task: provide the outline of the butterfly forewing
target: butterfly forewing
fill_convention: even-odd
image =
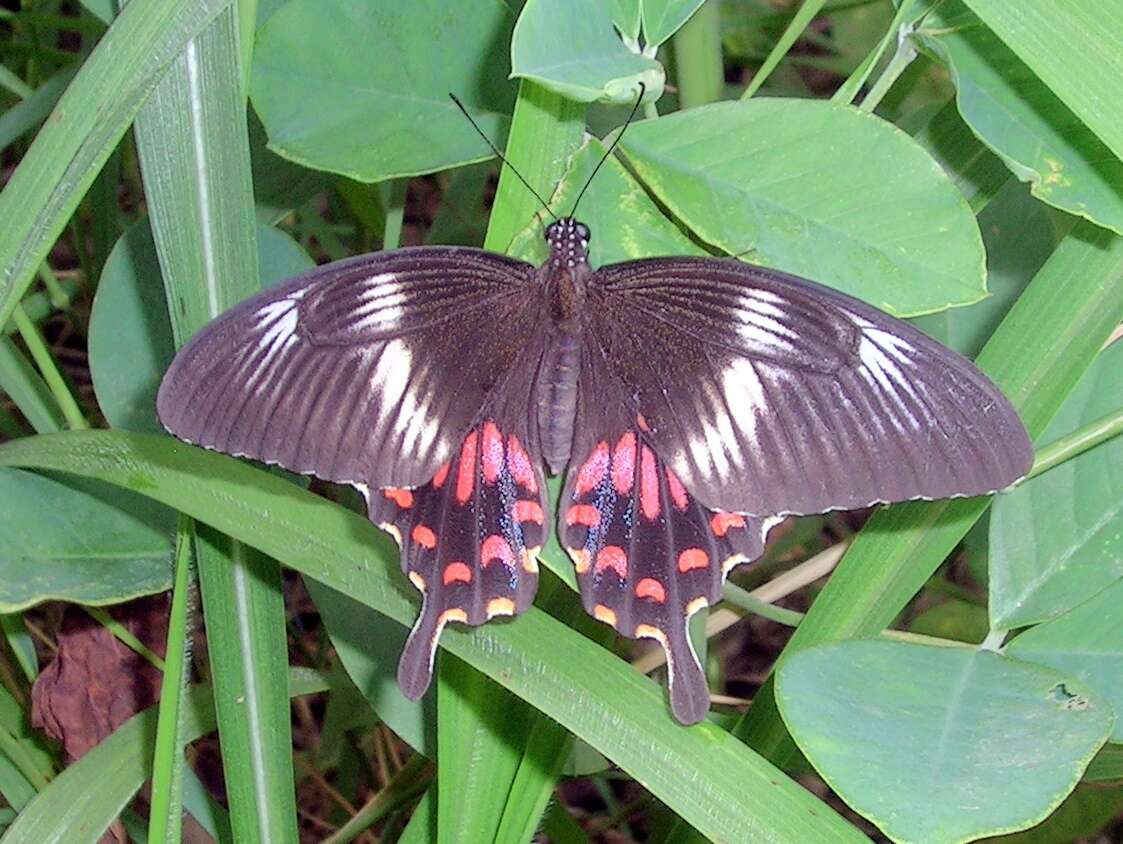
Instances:
[[[680,258],[630,262],[603,268],[592,276],[588,326],[612,370],[634,393],[636,406],[649,422],[651,442],[688,488],[710,506],[759,515],[819,512],[900,500],[983,494],[1001,489],[1024,475],[1033,460],[1029,439],[1009,402],[973,365],[910,326],[849,297],[795,277],[726,260]]]
[[[182,349],[163,380],[157,401],[160,419],[171,432],[190,442],[336,481],[378,486],[412,486],[426,482],[452,456],[486,402],[517,366],[528,366],[524,353],[538,329],[532,266],[478,250],[455,248],[421,248],[374,254],[326,265],[249,299],[208,325]]]

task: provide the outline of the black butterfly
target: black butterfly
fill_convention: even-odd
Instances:
[[[781,517],[909,499],[977,495],[1002,489],[1027,473],[1032,461],[1031,443],[1011,404],[971,363],[902,322],[841,293],[796,277],[727,259],[663,258],[630,261],[594,270],[587,264],[588,228],[567,217],[546,228],[550,259],[541,267],[469,247],[420,247],[370,254],[322,266],[245,301],[207,326],[184,347],[165,376],[158,397],[158,415],[171,433],[190,442],[358,487],[367,498],[370,519],[394,535],[402,549],[402,568],[423,596],[423,606],[398,665],[400,687],[413,699],[428,688],[439,631],[449,620],[475,625],[525,611],[535,595],[538,553],[548,535],[549,511],[543,469],[568,470],[557,523],[576,566],[585,608],[625,636],[653,638],[667,651],[673,712],[682,723],[699,722],[708,711],[708,686],[686,634],[689,616],[719,599],[728,570],[761,554],[767,529]]]

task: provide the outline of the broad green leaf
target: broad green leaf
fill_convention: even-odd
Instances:
[[[914,633],[976,644],[982,642],[989,630],[985,607],[953,599],[939,604],[918,614],[909,625],[909,630]]]
[[[1118,105],[1123,95],[1123,50],[1119,49],[1118,33],[1123,32],[1123,4],[1098,0],[1067,0],[1063,4],[1050,0],[1021,0],[1016,5],[1003,0],[967,0],[967,4],[1085,124],[1097,134],[1119,159],[1123,159],[1123,123],[1118,118]]]
[[[0,195],[0,275],[0,325],[4,325],[80,201],[168,65],[182,52],[184,45],[229,4],[229,0],[132,0],[115,20],[68,87]]]
[[[370,3],[363,0],[291,0],[270,17],[258,32],[251,86],[253,104],[268,132],[270,149],[297,163],[370,182],[437,171],[493,155],[448,96],[451,91],[461,98],[488,138],[501,145],[516,87],[505,80],[507,65],[506,50],[514,20],[508,5],[500,0],[465,3],[454,0],[421,0],[400,4]]]
[[[817,799],[711,722],[684,729],[670,714],[664,690],[613,655],[534,607],[512,622],[469,629],[451,627],[442,634],[441,645],[593,745],[704,834],[717,839],[774,844],[863,841],[864,837]],[[416,614],[415,595],[392,561],[377,556],[389,544],[368,520],[236,459],[152,435],[107,431],[85,431],[24,438],[0,445],[0,463],[72,472],[129,487],[169,504],[406,625]]]
[[[5,841],[41,844],[96,844],[108,826],[152,773],[151,757],[157,722],[157,708],[152,706],[134,716],[76,762],[68,767],[22,811],[5,836]],[[184,711],[183,733],[190,742],[215,730],[213,691],[209,686],[197,686],[190,691]],[[317,673],[300,668],[289,671],[288,678],[290,695],[299,696],[323,691],[329,687]]]
[[[527,0],[515,27],[511,44],[511,76],[534,81],[559,94],[579,102],[631,103],[637,98],[640,81],[646,86],[644,101],[653,102],[662,95],[665,76],[662,66],[655,60],[629,49],[615,32],[610,8],[600,0]]]
[[[1085,775],[1085,780],[1092,782],[1115,781],[1123,781],[1123,744],[1115,744],[1109,743],[1103,747],[1092,761]]]
[[[88,337],[91,373],[100,408],[111,426],[130,430],[162,432],[163,428],[155,417],[155,396],[161,379],[174,354],[171,325],[158,261],[148,220],[140,220],[122,236],[110,254],[102,273],[93,304]],[[279,230],[260,224],[257,229],[258,252],[263,286],[268,286],[312,267],[313,262],[296,242]]]
[[[988,298],[964,308],[955,308],[917,318],[912,322],[931,336],[965,356],[974,357],[1051,253],[1059,240],[1058,233],[1046,206],[1032,198],[1025,186],[1014,180],[1009,180],[977,217],[986,250]]]
[[[171,582],[171,537],[176,518],[170,510],[133,494],[87,482],[63,482],[39,475],[9,469],[0,471],[0,575],[0,612],[12,612],[50,599],[100,605],[116,603],[169,589]]]
[[[636,258],[666,255],[704,255],[708,254],[687,237],[667,218],[617,159],[610,157],[598,171],[595,179],[588,181],[593,169],[604,156],[605,148],[598,140],[590,139],[575,156],[551,200],[552,209],[560,216],[571,214],[578,192],[588,183],[588,188],[581,200],[577,217],[590,228],[590,264],[595,267]],[[536,220],[517,236],[511,247],[511,253],[535,264],[543,263],[548,254],[542,221]]]
[[[313,580],[309,580],[306,585],[326,627],[331,640],[348,675],[376,713],[395,733],[415,750],[432,759],[436,754],[436,717],[435,696],[428,695],[419,701],[411,701],[401,693],[396,680],[397,661],[408,633],[403,626],[354,599]],[[393,559],[395,553],[390,542],[383,540],[379,549],[386,559]]]
[[[1097,835],[1123,808],[1123,789],[1115,788],[1107,789],[1083,783],[1042,823],[1026,831],[986,840],[983,844],[1071,844],[1077,841],[1097,841]]]
[[[851,641],[817,646],[794,655],[778,668],[775,690],[780,711],[800,749],[832,789],[897,843],[950,844],[1026,828],[1044,820],[1076,785],[1086,765],[1110,733],[1114,716],[1106,702],[1081,684],[1053,670],[1008,659],[992,652],[873,641]]]
[[[948,64],[955,78],[959,111],[978,137],[1000,156],[1017,178],[1029,183],[1035,197],[1123,234],[1123,163],[1009,47],[958,0],[939,4],[915,33],[922,43]],[[1053,50],[1062,53],[1074,53],[1080,50]]]
[[[1123,580],[1118,580],[1092,598],[1060,616],[1030,629],[1019,635],[1004,649],[1012,657],[1051,666],[1070,676],[1078,677],[1108,701],[1117,713],[1123,713]],[[1123,721],[1117,721],[1111,739],[1116,742],[1123,742]]]
[[[662,44],[678,31],[706,0],[642,0],[642,12],[644,39],[644,47],[650,50]]]
[[[610,0],[609,9],[613,22],[622,37],[629,39],[634,43],[638,43],[641,29],[641,0]]]
[[[983,246],[971,209],[934,160],[912,139],[881,119],[848,106],[822,101],[771,98],[732,103],[719,103],[633,124],[620,143],[638,176],[674,214],[703,239],[729,253],[835,287],[897,315],[917,315],[978,301],[985,296]]]
[[[1022,485],[996,502],[990,524],[990,619],[994,629],[1008,629],[1041,621],[1068,611],[1123,576],[1123,531],[1119,530],[1123,512],[1123,438],[1114,438]],[[1123,404],[1123,343],[1116,343],[1101,352],[1037,442],[1045,445],[1117,409]]]
[[[328,187],[329,177],[323,172],[307,168],[285,159],[268,149],[268,139],[260,120],[252,110],[248,109],[248,128],[254,199],[259,218],[269,223],[277,223],[291,212]]]

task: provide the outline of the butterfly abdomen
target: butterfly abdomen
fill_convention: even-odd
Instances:
[[[582,338],[580,328],[558,327],[552,334],[543,356],[535,387],[537,421],[543,456],[552,473],[559,474],[570,458],[577,404],[579,367]]]

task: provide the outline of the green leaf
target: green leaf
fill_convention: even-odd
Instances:
[[[632,125],[620,143],[638,176],[676,216],[708,243],[757,263],[791,272],[848,292],[896,315],[916,315],[977,301],[985,296],[983,246],[970,208],[940,168],[916,142],[890,124],[851,107],[819,101],[770,98],[733,103],[719,103]]]
[[[68,767],[22,811],[5,836],[7,841],[41,844],[97,844],[105,830],[152,773],[151,755],[157,724],[157,708],[153,706],[135,715],[76,762]],[[184,709],[183,734],[189,742],[215,730],[213,692],[209,686],[197,686],[190,691]],[[292,696],[323,692],[328,686],[319,675],[306,669],[294,669],[285,676]]]
[[[642,9],[644,40],[645,49],[650,50],[662,44],[678,31],[706,0],[643,0]]]
[[[670,714],[663,689],[613,655],[534,607],[511,623],[469,629],[449,628],[442,634],[441,645],[596,747],[706,836],[719,839],[775,844],[861,841],[865,838],[826,806],[711,722],[684,729]],[[0,445],[0,464],[57,469],[120,484],[147,494],[260,549],[297,570],[407,625],[417,613],[413,591],[398,573],[390,542],[367,519],[235,459],[151,435],[109,431],[82,431],[25,438]]]
[[[308,580],[306,585],[326,627],[332,642],[348,675],[378,716],[403,740],[415,750],[430,758],[436,757],[436,709],[434,695],[429,695],[418,701],[411,701],[402,694],[396,680],[397,661],[408,632],[403,626],[354,599],[313,580]],[[386,557],[391,560],[393,552],[386,548]]]
[[[1123,744],[1109,744],[1102,748],[1090,765],[1085,775],[1085,780],[1092,782],[1113,781],[1123,781]]]
[[[665,78],[664,70],[658,62],[628,48],[614,32],[612,10],[600,0],[527,0],[515,27],[511,43],[511,76],[535,81],[552,91],[579,102],[632,103],[638,94],[640,81],[646,86],[644,101],[653,102],[662,95]]]
[[[637,43],[640,35],[641,27],[641,0],[610,0],[609,9],[613,23],[623,37]]]
[[[1065,4],[1050,0],[1026,0],[1013,4],[1000,0],[967,0],[967,4],[1114,153],[1116,158],[1123,159],[1123,122],[1118,121],[1118,104],[1123,96],[1123,51],[1119,50],[1118,33],[1123,32],[1123,5],[1095,0],[1066,0]]]
[[[0,195],[0,265],[0,326],[6,322],[63,228],[169,63],[183,50],[185,44],[228,4],[230,0],[132,0],[115,20],[69,86]]]
[[[1112,821],[1123,807],[1123,789],[1106,789],[1090,785],[1080,785],[1043,823],[1023,832],[986,840],[985,844],[1070,844],[1077,841],[1095,841],[1097,833]]]
[[[969,358],[976,356],[996,327],[1052,252],[1059,240],[1058,233],[1046,206],[1032,198],[1025,186],[1014,180],[1009,180],[977,217],[986,250],[988,298],[964,308],[955,308],[917,318],[912,323],[944,344]]]
[[[91,310],[88,338],[91,375],[100,408],[111,426],[131,430],[157,432],[164,431],[155,415],[155,397],[161,379],[174,354],[174,344],[159,264],[148,220],[140,220],[117,241],[105,264]],[[312,267],[314,263],[297,243],[286,234],[263,224],[257,226],[257,248],[263,286],[269,286]]]
[[[1117,714],[1123,712],[1123,580],[1118,580],[1087,601],[1055,619],[1036,626],[1017,636],[1004,650],[1011,656],[1053,667],[1067,675],[1079,678],[1110,702]],[[1123,741],[1123,721],[1117,721],[1111,739],[1116,742]]]
[[[291,212],[328,187],[329,177],[323,172],[306,168],[285,159],[268,149],[268,142],[264,126],[251,108],[248,115],[248,130],[253,180],[253,192],[259,218],[269,223],[277,223]]]
[[[1008,629],[1041,621],[1063,613],[1096,594],[1123,575],[1123,531],[1118,530],[1123,509],[1123,438],[1116,437],[1024,484],[996,502],[990,527],[990,619],[994,629]],[[1100,353],[1037,442],[1047,444],[1119,408],[1123,400],[1123,344],[1115,343]]]
[[[998,154],[1018,178],[1029,183],[1035,197],[1123,234],[1123,163],[1010,48],[958,0],[939,4],[915,33],[922,43],[949,65],[955,79],[959,112],[979,138]],[[1072,54],[1080,50],[1061,50]]]
[[[852,641],[816,646],[794,655],[778,669],[775,690],[779,708],[798,746],[835,792],[895,841],[949,844],[1026,828],[1044,820],[1076,785],[1084,768],[1110,732],[1114,717],[1109,706],[1089,689],[1056,671],[1004,658],[992,652],[873,641]]]
[[[0,390],[4,391],[38,433],[45,433],[59,430],[65,426],[65,419],[43,378],[12,339],[6,336],[0,336]]]
[[[99,605],[116,603],[169,589],[171,583],[170,538],[175,522],[173,512],[139,496],[95,484],[70,481],[66,483],[26,472],[0,470],[0,554],[0,611],[8,613],[51,599]]]
[[[39,125],[47,116],[58,100],[76,72],[76,67],[64,67],[41,85],[29,96],[0,114],[0,150],[4,150],[13,142],[26,132]]]
[[[579,191],[588,184],[579,209],[579,217],[591,229],[589,248],[591,265],[595,267],[636,258],[669,255],[705,255],[709,254],[688,238],[669,220],[615,157],[607,159],[592,182],[588,180],[606,150],[597,139],[590,139],[576,154],[550,202],[558,214],[570,214]],[[510,253],[536,264],[544,262],[548,253],[541,222],[536,220],[515,237]]]
[[[250,95],[268,133],[271,149],[291,161],[369,182],[436,171],[492,157],[490,151],[449,98],[450,91],[461,97],[484,133],[498,145],[506,131],[515,87],[505,80],[506,54],[513,20],[507,4],[498,0],[464,3],[453,0],[422,0],[401,4],[374,4],[360,0],[293,0],[280,8],[258,31]]]
[[[914,133],[914,137],[941,165],[976,213],[985,207],[1010,178],[1009,171],[998,157],[988,151],[960,116],[954,103],[949,101]]]

